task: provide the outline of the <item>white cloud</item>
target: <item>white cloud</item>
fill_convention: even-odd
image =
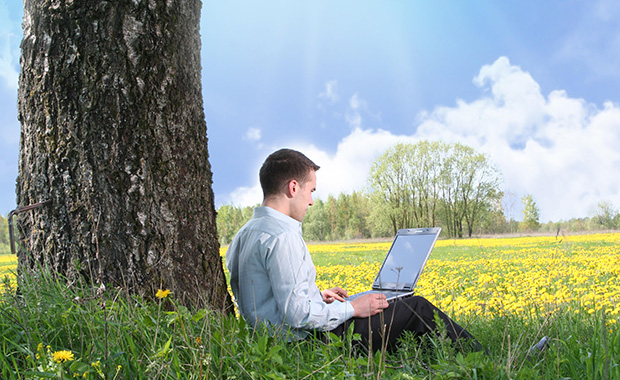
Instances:
[[[349,107],[345,115],[345,119],[349,125],[354,131],[358,129],[362,128],[362,124],[363,120],[361,112],[366,110],[366,101],[360,97],[356,92],[349,100]]]
[[[325,83],[325,90],[318,95],[319,98],[328,100],[332,104],[337,102],[341,98],[340,97],[338,93],[338,84],[336,80],[330,80]]]
[[[235,189],[222,204],[230,204],[243,207],[248,206],[253,206],[262,202],[262,190],[259,183],[257,183],[250,187],[243,186]]]
[[[591,206],[602,200],[611,201],[616,207],[620,206],[620,181],[617,175],[620,171],[620,107],[610,102],[599,108],[583,99],[570,98],[564,91],[557,90],[544,97],[538,84],[530,74],[502,57],[492,64],[483,66],[473,82],[482,89],[482,96],[471,102],[458,101],[455,107],[437,107],[431,112],[419,114],[416,131],[407,136],[393,134],[387,131],[356,128],[339,143],[335,154],[329,154],[316,146],[299,144],[293,148],[303,152],[322,167],[317,174],[317,196],[325,200],[327,196],[365,188],[371,162],[389,147],[399,142],[413,142],[425,139],[463,143],[489,155],[504,175],[505,189],[521,196],[530,192],[541,209],[541,222],[587,216]],[[366,106],[362,100],[355,94],[349,101],[350,110],[358,110]],[[239,189],[235,191],[239,202],[247,196]],[[260,187],[256,186],[244,189],[260,195]],[[254,197],[251,202],[242,205],[256,204]]]
[[[553,91],[546,97],[541,94],[539,86],[529,74],[503,57],[491,65],[484,66],[474,81],[478,86],[490,86],[491,94],[470,103],[459,102],[455,108],[441,107],[424,116],[416,134],[420,138],[464,143],[488,154],[504,174],[507,189],[523,194],[531,193],[540,207],[542,221],[566,219],[574,217],[586,216],[589,207],[601,200],[608,200],[615,204],[620,204],[619,180],[612,173],[617,173],[620,168],[620,152],[616,147],[620,146],[620,107],[611,103],[605,104],[601,110],[581,99],[569,98],[564,91]]]
[[[245,137],[247,140],[254,141],[260,141],[261,139],[261,131],[259,128],[251,127],[246,131]]]
[[[347,136],[339,143],[335,155],[330,155],[315,146],[300,146],[296,147],[321,167],[317,174],[317,197],[325,200],[329,194],[336,195],[343,193],[349,193],[355,190],[362,190],[366,185],[371,163],[387,149],[398,142],[414,142],[415,138],[406,136],[398,136],[383,130],[369,130],[355,129],[351,134]]]

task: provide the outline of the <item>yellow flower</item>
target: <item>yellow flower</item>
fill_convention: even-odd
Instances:
[[[160,299],[166,298],[169,295],[170,291],[169,289],[164,290],[160,289],[159,288],[156,294],[156,297]]]
[[[72,352],[71,351],[61,350],[62,351],[57,351],[53,353],[52,352],[52,357],[55,362],[58,363],[63,363],[65,362],[74,360],[74,356]]]

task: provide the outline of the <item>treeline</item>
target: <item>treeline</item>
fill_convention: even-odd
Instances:
[[[0,215],[0,254],[6,254],[10,253],[10,244],[8,228],[8,222],[6,218],[4,216]]]
[[[591,218],[574,219],[567,222],[541,224],[539,220],[540,212],[532,195],[526,194],[521,198],[523,212],[521,221],[516,221],[513,216],[507,217],[502,202],[506,196],[501,190],[502,176],[486,156],[465,145],[421,141],[415,144],[397,144],[374,161],[370,170],[367,191],[342,194],[336,197],[330,195],[326,201],[316,199],[314,205],[309,208],[303,224],[304,238],[309,241],[329,241],[362,238],[391,237],[398,229],[435,226],[443,227],[442,235],[449,237],[526,232],[566,232],[620,228],[620,215],[610,203],[601,202],[593,212]],[[253,207],[239,207],[225,205],[219,208],[217,222],[221,244],[228,244],[237,232],[252,216]]]
[[[331,196],[325,201],[316,198],[314,205],[309,208],[303,224],[303,236],[308,241],[331,241],[370,238],[387,238],[393,236],[391,227],[383,218],[377,218],[377,212],[373,212],[371,197],[361,192],[355,192],[351,194],[341,194],[337,197]],[[567,221],[540,223],[532,228],[532,221],[511,219],[507,220],[501,209],[485,213],[473,235],[495,235],[519,233],[543,233],[554,234],[609,230],[620,230],[620,216],[618,212],[606,213],[598,207],[597,214],[589,217],[574,218]],[[229,205],[223,205],[218,210],[217,222],[220,244],[224,245],[229,244],[236,233],[252,216],[254,207],[240,207]],[[442,236],[447,237],[448,233],[444,229]]]

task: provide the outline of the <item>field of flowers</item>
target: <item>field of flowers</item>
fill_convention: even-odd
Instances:
[[[0,290],[2,290],[4,286],[5,278],[7,278],[12,283],[14,283],[14,274],[16,270],[17,264],[16,257],[12,255],[0,255]]]
[[[416,288],[417,294],[422,295],[450,314],[462,320],[473,316],[547,314],[560,310],[577,314],[601,312],[606,315],[606,323],[612,327],[620,316],[620,233],[570,236],[451,240],[438,241]],[[338,285],[353,293],[369,289],[391,242],[357,244],[322,244],[308,246],[317,265],[318,286],[322,289]],[[366,260],[356,261],[359,256],[365,256]]]
[[[510,314],[525,315],[529,314],[552,313],[557,310],[569,311],[575,314],[601,312],[605,313],[607,325],[615,325],[620,317],[620,233],[549,237],[443,240],[438,241],[416,288],[416,293],[425,297],[449,314],[462,320],[472,316],[482,317]],[[324,289],[339,285],[352,294],[369,289],[391,241],[308,245],[317,269],[317,281],[319,288]],[[15,256],[0,254],[0,280],[7,276],[12,280],[16,265]],[[222,247],[220,254],[224,255],[227,247]]]

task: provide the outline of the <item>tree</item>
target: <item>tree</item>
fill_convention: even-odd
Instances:
[[[463,152],[459,155],[462,160],[461,165],[464,176],[464,180],[463,185],[459,193],[462,204],[464,217],[467,223],[467,228],[468,236],[471,237],[476,224],[480,222],[480,218],[485,210],[493,208],[502,198],[502,193],[499,189],[501,182],[501,177],[498,170],[493,166],[485,155],[477,153],[471,148],[456,143],[455,148]]]
[[[132,292],[152,296],[158,288],[170,288],[180,302],[225,309],[231,306],[219,253],[212,188],[212,176],[208,157],[206,127],[201,94],[199,17],[201,4],[199,0],[176,1],[153,0],[136,2],[47,2],[25,1],[18,109],[22,128],[17,196],[19,206],[51,199],[51,204],[19,217],[21,231],[18,272],[44,267],[72,282],[82,278],[93,284],[124,286]]]
[[[471,147],[456,143],[456,144],[443,145],[443,158],[440,162],[441,168],[440,186],[441,192],[441,201],[443,213],[443,221],[450,236],[462,237],[465,225],[467,229],[468,236],[472,236],[475,226],[480,223],[480,218],[486,209],[492,209],[494,205],[502,196],[499,187],[501,183],[501,176],[499,172],[491,163],[487,156],[477,152]]]
[[[8,222],[6,218],[1,215],[0,216],[0,254],[6,254],[10,253],[9,241]]]
[[[617,227],[617,222],[619,213],[615,208],[611,202],[607,201],[600,201],[594,208],[591,212],[592,217],[592,221],[596,228],[600,228],[613,229]]]
[[[253,215],[253,207],[246,207],[242,208],[231,205],[222,205],[217,211],[217,226],[219,238],[222,245],[229,244],[241,227],[251,219]]]
[[[501,195],[499,188],[501,180],[499,172],[491,164],[486,156],[475,152],[472,148],[459,144],[421,141],[415,144],[398,144],[388,150],[372,164],[370,176],[370,185],[375,205],[390,222],[394,233],[401,228],[437,226],[441,224],[449,235],[462,237],[465,223],[469,236],[473,233],[474,226],[479,222],[484,209],[490,209]]]
[[[538,207],[531,194],[527,194],[522,197],[522,202],[524,207],[523,212],[523,220],[521,224],[521,229],[525,231],[537,231],[540,227],[539,216],[540,212]]]
[[[427,170],[426,165],[434,165],[424,160],[430,155],[429,142],[424,141],[417,144],[398,144],[388,150],[372,163],[369,179],[370,188],[375,200],[375,207],[379,207],[381,213],[389,222],[394,234],[401,228],[428,226],[429,220],[435,218],[426,214],[434,209],[434,205],[427,205],[428,200],[434,201],[433,197],[429,200],[428,191],[430,186],[433,193],[435,177],[430,177],[435,171]]]
[[[497,234],[504,233],[509,231],[510,225],[506,221],[506,216],[505,216],[501,199],[498,199],[486,206],[481,210],[481,214],[478,219],[480,220],[480,229],[481,233],[486,233]]]
[[[308,208],[307,212],[304,218],[303,229],[303,235],[305,240],[310,241],[322,241],[327,240],[331,237],[329,224],[325,212],[325,203],[318,199],[316,199],[314,205]]]

